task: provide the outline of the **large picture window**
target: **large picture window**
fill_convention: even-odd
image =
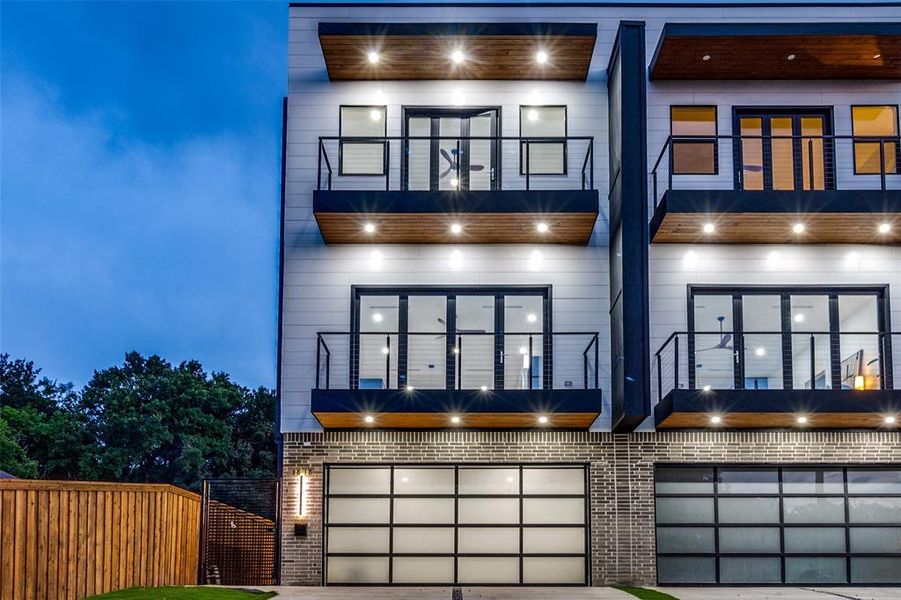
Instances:
[[[688,389],[881,389],[887,385],[891,369],[890,344],[885,332],[890,330],[885,303],[886,289],[882,287],[799,287],[793,288],[689,286]]]
[[[901,583],[901,468],[872,466],[851,467],[843,466],[764,465],[717,466],[693,465],[658,465],[655,478],[658,583],[663,584],[779,584],[804,585],[851,584],[869,585]]]
[[[674,175],[702,174],[714,174],[718,173],[717,156],[717,111],[715,106],[671,106],[672,170]]]
[[[898,173],[899,153],[899,145],[896,140],[854,140],[854,152],[855,174],[878,174],[882,173],[891,174]],[[880,138],[890,137],[896,139],[899,135],[898,107],[894,105],[883,105],[879,106],[852,106],[852,131],[854,136]]]
[[[386,138],[386,106],[381,106],[340,106],[339,135],[343,138],[364,138],[358,141],[341,140],[339,150],[339,175],[381,176],[385,174],[385,142],[381,138]]]

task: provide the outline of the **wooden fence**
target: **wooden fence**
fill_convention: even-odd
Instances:
[[[199,496],[171,485],[12,480],[0,480],[0,600],[35,599],[76,599],[128,587],[193,584],[197,582],[201,502]]]

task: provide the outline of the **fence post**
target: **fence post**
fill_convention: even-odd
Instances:
[[[390,335],[386,335],[386,348],[389,350],[386,354],[386,365],[385,390],[390,389],[390,360],[391,354]]]
[[[808,159],[809,181],[809,190],[814,192],[815,188],[814,166],[813,149],[813,140],[808,138]]]
[[[886,191],[886,172],[885,149],[885,139],[881,137],[880,142],[880,175],[881,191]]]
[[[816,383],[815,379],[816,373],[815,348],[815,336],[811,333],[810,338],[810,389],[816,389]]]
[[[658,403],[662,398],[662,384],[661,361],[661,357],[659,351],[656,355],[657,375]]]
[[[320,389],[320,370],[321,348],[321,334],[317,333],[316,356],[316,366],[315,389]]]
[[[526,191],[529,191],[530,187],[530,166],[529,159],[530,145],[527,141],[525,144],[525,165],[524,165],[526,177]]]
[[[599,334],[595,333],[594,338],[594,379],[594,389],[599,389],[599,348],[598,335]]]
[[[385,190],[388,191],[390,190],[390,140],[386,139],[385,142],[384,162],[385,180]]]
[[[462,336],[458,336],[457,343],[457,350],[458,348],[457,357],[457,390],[462,389]]]
[[[679,389],[679,337],[677,334],[674,338],[674,389]]]
[[[318,148],[317,179],[317,183],[316,190],[319,191],[321,190],[321,178],[322,162],[323,142],[320,137]]]
[[[530,390],[533,389],[533,363],[532,359],[533,353],[533,336],[531,335],[529,336],[528,357],[528,366],[529,388]]]

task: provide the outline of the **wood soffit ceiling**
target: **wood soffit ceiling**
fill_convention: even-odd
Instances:
[[[587,78],[597,35],[597,25],[593,23],[319,23],[319,39],[330,80],[583,80]],[[454,64],[450,54],[459,49],[466,57],[461,64]],[[539,64],[535,58],[539,50],[547,53],[547,63]],[[378,52],[379,60],[376,64],[369,63],[369,52]]]
[[[651,80],[797,80],[865,79],[901,80],[901,21],[872,23],[787,23],[747,24],[741,23],[665,24],[649,69]]]

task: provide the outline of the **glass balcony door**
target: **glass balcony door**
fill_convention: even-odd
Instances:
[[[824,138],[832,133],[830,112],[821,109],[809,110],[768,111],[764,112],[751,109],[736,109],[735,128],[739,136],[735,148],[736,158],[736,188],[748,191],[779,190],[785,191],[798,190],[810,191],[834,189],[833,164],[834,153],[831,141]]]
[[[407,108],[405,112],[404,169],[403,180],[407,190],[487,190],[500,189],[497,174],[499,143],[494,139],[470,139],[475,138],[495,138],[498,134],[498,108]]]

